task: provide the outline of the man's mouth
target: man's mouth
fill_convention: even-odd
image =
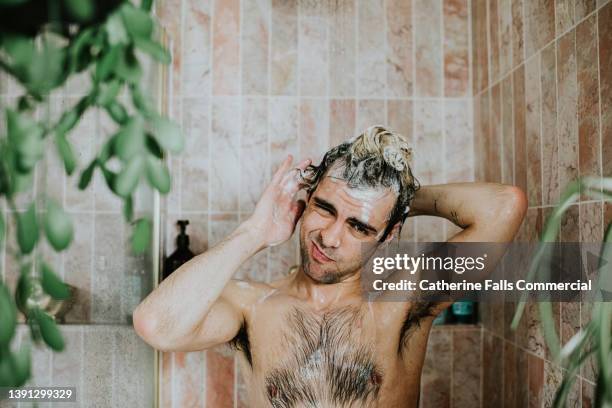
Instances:
[[[313,241],[311,241],[312,245],[311,255],[317,262],[322,263],[331,262],[334,260],[326,256],[322,250],[320,250],[316,243]]]

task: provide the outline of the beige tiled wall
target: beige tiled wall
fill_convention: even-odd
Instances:
[[[249,215],[275,167],[290,152],[297,160],[308,157],[318,160],[325,151],[374,123],[386,124],[407,136],[415,150],[415,173],[423,184],[473,180],[473,165],[470,1],[466,0],[314,0],[167,0],[159,3],[159,15],[172,40],[174,57],[171,106],[173,116],[182,123],[188,146],[182,157],[172,159],[173,188],[166,203],[166,252],[173,251],[176,219],[188,218],[193,250],[201,252],[215,244]],[[247,407],[244,389],[233,354],[221,349],[204,353],[164,354],[162,368],[162,406]],[[260,253],[236,274],[264,281],[280,277],[299,259],[296,237],[289,242]],[[442,239],[456,231],[451,224],[432,218],[420,217],[404,227],[406,238],[426,240]],[[451,334],[446,334],[440,345],[451,353]],[[436,391],[450,398],[450,383]],[[479,341],[473,357],[480,361]],[[470,406],[459,402],[454,406]]]
[[[517,240],[536,241],[544,223],[567,183],[583,175],[612,175],[612,109],[612,4],[606,1],[490,0],[472,3],[474,99],[475,175],[477,180],[500,181],[521,186],[528,195],[529,209]],[[491,401],[491,406],[550,406],[563,371],[552,363],[540,329],[536,305],[529,305],[517,332],[508,330],[515,304],[485,306],[483,311],[484,339],[483,358],[493,363],[486,366],[483,385],[483,401]],[[612,221],[612,203],[582,197],[581,201],[571,207],[561,223],[560,241],[598,242],[602,240],[604,227]],[[558,303],[554,305],[558,331],[563,341],[567,340],[589,320],[590,304]],[[570,396],[570,407],[593,407],[594,371],[590,361],[579,375]]]

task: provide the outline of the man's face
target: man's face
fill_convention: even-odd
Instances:
[[[300,233],[300,249],[304,272],[314,280],[321,283],[336,283],[358,272],[378,245],[378,241],[387,225],[388,217],[397,199],[397,194],[387,188],[352,189],[341,179],[331,176],[325,176],[320,182],[308,202],[302,217]]]

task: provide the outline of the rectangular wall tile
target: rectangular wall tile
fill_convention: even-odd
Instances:
[[[350,138],[356,134],[356,104],[355,100],[332,99],[330,102],[329,135],[330,145],[335,146]]]
[[[468,0],[444,0],[443,4],[444,24],[444,96],[467,96],[468,92],[469,78],[469,59],[468,55],[469,49],[468,4]]]
[[[361,134],[366,128],[376,124],[385,124],[386,120],[385,101],[377,99],[363,99],[358,101],[357,114],[357,122],[356,133]]]
[[[526,127],[525,91],[525,71],[524,66],[521,66],[513,72],[513,93],[514,129],[514,183],[524,191],[527,191],[526,150]]]
[[[237,95],[240,91],[240,0],[214,0],[213,21],[213,94],[218,95]]]
[[[206,352],[206,406],[224,408],[233,408],[234,404],[234,380],[235,376],[234,371],[234,360],[233,355],[224,348],[219,347]]]
[[[483,1],[479,2],[471,2],[471,12],[472,18],[471,22],[472,50],[472,77],[473,75],[472,92],[475,96],[488,86],[488,66],[489,60],[487,40],[487,3]]]
[[[387,119],[388,126],[405,137],[409,144],[413,147],[413,102],[406,100],[387,100]]]
[[[271,78],[270,91],[272,95],[297,95],[297,53],[298,27],[297,0],[272,0],[271,57],[270,67],[271,73]]]
[[[83,357],[83,388],[81,391],[81,398],[90,406],[113,406],[113,344],[114,336],[112,330],[107,326],[88,326],[84,328]]]
[[[240,133],[241,127],[240,122],[236,117],[240,111],[240,99],[233,97],[224,97],[214,99],[212,109],[212,131],[210,141],[210,146],[212,159],[211,164],[209,184],[209,191],[212,195],[210,199],[211,211],[237,211],[238,205],[239,189],[240,185],[239,150]]]
[[[272,175],[280,164],[288,154],[292,154],[295,159],[299,151],[298,128],[298,105],[295,98],[272,98],[269,102],[269,115],[270,161],[270,174]]]
[[[193,352],[188,353],[182,352],[172,353],[173,357],[174,374],[173,381],[173,405],[184,407],[201,407],[210,396],[212,390],[208,387],[210,383],[206,379],[210,377],[209,371],[207,366],[208,362],[207,358],[211,353]],[[221,403],[219,406],[228,406]],[[231,383],[226,386],[231,386]]]
[[[415,96],[435,97],[443,95],[443,88],[442,49],[441,29],[442,3],[437,1],[415,0],[413,3],[414,25],[415,68],[416,72]]]
[[[268,100],[264,97],[252,97],[242,99],[242,135],[240,149],[240,153],[242,166],[241,170],[240,191],[240,210],[249,212],[253,210],[261,195],[269,179],[268,134]]]
[[[496,407],[502,406],[503,388],[503,367],[502,363],[503,347],[502,349],[503,340],[496,336],[485,330],[484,335],[482,357],[484,362],[483,367],[482,378],[483,386],[482,401],[491,406]]]
[[[557,71],[558,81],[557,88],[558,112],[557,125],[559,144],[559,183],[562,192],[568,183],[578,178],[578,142],[577,103],[577,81],[575,45],[575,29],[560,38],[557,43]]]
[[[502,148],[503,154],[501,162],[502,170],[502,183],[514,183],[514,161],[515,157],[514,152],[513,113],[513,108],[512,75],[508,75],[501,81],[501,93],[502,115],[501,119],[502,137]]]
[[[452,387],[451,391],[453,398],[453,407],[471,407],[478,406],[481,402],[481,369],[483,361],[481,351],[481,339],[482,333],[481,329],[457,329],[453,330],[452,346],[453,348],[452,381]]]
[[[92,287],[92,267],[94,259],[93,251],[94,245],[94,218],[89,214],[71,214],[75,231],[74,239],[71,245],[63,255],[64,259],[64,281],[69,284],[77,288],[76,302],[71,310],[66,316],[67,322],[88,322],[91,317]],[[105,243],[100,241],[99,246]]]
[[[503,138],[502,127],[501,96],[501,88],[500,84],[495,84],[490,90],[490,94],[483,98],[485,103],[489,102],[488,109],[486,106],[482,107],[489,110],[489,132],[487,136],[488,143],[487,144],[488,149],[487,160],[489,171],[488,180],[495,182],[502,182],[502,163],[501,159],[502,151],[502,142]]]
[[[300,141],[299,156],[295,161],[309,158],[315,163],[320,162],[329,147],[328,128],[329,130],[329,112],[328,105],[312,99],[303,98],[300,102],[300,114],[299,135]]]
[[[512,0],[511,13],[512,11],[512,59],[513,67],[516,67],[524,61],[524,27],[523,4],[524,0]]]
[[[540,132],[541,128],[540,63],[539,58],[530,58],[525,65],[525,103],[526,139],[527,159],[526,163],[527,169],[527,191],[528,202],[530,206],[538,206],[542,203],[541,138]]]
[[[549,205],[557,203],[560,196],[559,175],[558,167],[559,163],[559,146],[557,134],[557,95],[555,49],[555,44],[552,44],[541,52],[541,73],[542,105],[542,158],[543,170],[542,174],[543,186],[543,205]]]
[[[498,0],[499,13],[500,19],[500,72],[502,76],[506,75],[513,68],[512,59],[512,10],[511,6],[512,2],[511,0]],[[472,18],[476,18],[474,14]]]
[[[324,17],[316,16],[309,16],[300,18],[299,39],[298,38],[299,49],[299,62],[300,94],[303,96],[323,96],[327,95],[328,86],[329,40],[327,33],[327,21]]]
[[[190,98],[184,100],[182,127],[185,140],[185,149],[181,156],[182,163],[181,170],[181,207],[183,211],[208,211],[210,151],[209,130],[210,123],[209,110],[211,101],[207,98]]]
[[[116,283],[121,280],[124,270],[124,257],[117,254],[123,254],[125,239],[123,232],[123,220],[121,215],[109,214],[96,214],[95,219],[95,241],[94,266],[91,289],[92,297],[92,309],[91,320],[100,323],[115,323],[122,321],[121,310],[121,293],[116,288]]]
[[[386,69],[385,31],[380,29],[385,24],[385,15],[384,2],[380,0],[373,0],[365,2],[362,1],[358,2],[358,23],[359,27],[358,34],[358,42],[357,71],[358,79],[357,83],[358,89],[358,95],[361,97],[383,97],[386,93]]]
[[[211,77],[212,72],[211,65],[212,48],[211,37],[211,10],[212,2],[208,0],[204,1],[198,0],[190,0],[185,2],[184,28],[182,41],[183,47],[180,60],[182,56],[182,86],[175,95],[184,96],[192,96],[201,97],[210,95]],[[174,54],[175,60],[178,55]],[[171,37],[173,41],[176,39]]]
[[[242,2],[241,37],[242,44],[241,50],[242,88],[242,94],[251,95],[266,95],[268,92],[268,56],[269,52],[270,16],[271,0],[260,0],[256,1]]]
[[[554,0],[534,0],[525,2],[525,43],[526,53],[528,58],[547,44],[555,37],[555,7]]]
[[[329,31],[329,92],[331,97],[355,97],[356,93],[356,32],[356,20],[357,0],[337,0],[335,12],[331,13],[328,27]]]
[[[386,2],[387,34],[387,97],[404,97],[413,95],[413,48],[412,25],[412,6],[410,1],[391,0]]]
[[[579,176],[601,176],[601,150],[599,128],[599,90],[597,65],[593,62],[597,60],[597,33],[596,16],[594,15],[577,26],[576,33],[576,49],[578,94],[577,99],[578,108],[579,164]]]
[[[452,343],[452,332],[448,330],[442,330],[434,328],[430,335],[427,347],[421,380],[421,389],[420,406],[426,408],[449,407],[451,403],[451,377],[448,373],[452,371],[452,355],[451,351]]]
[[[488,0],[489,18],[488,30],[490,50],[490,59],[489,57],[490,64],[491,82],[494,83],[500,80],[501,36],[500,5],[498,0]]]
[[[575,9],[574,7],[575,1],[571,0],[555,0],[556,26],[556,36],[559,37],[571,27],[575,23],[574,16]]]

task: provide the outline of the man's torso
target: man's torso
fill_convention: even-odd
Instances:
[[[360,299],[321,310],[285,292],[282,287],[270,288],[248,308],[245,317],[245,324],[232,343],[241,351],[241,363],[251,402],[253,407],[413,407],[417,405],[421,370],[425,354],[428,334],[433,318],[430,305],[389,302],[367,302]]]

